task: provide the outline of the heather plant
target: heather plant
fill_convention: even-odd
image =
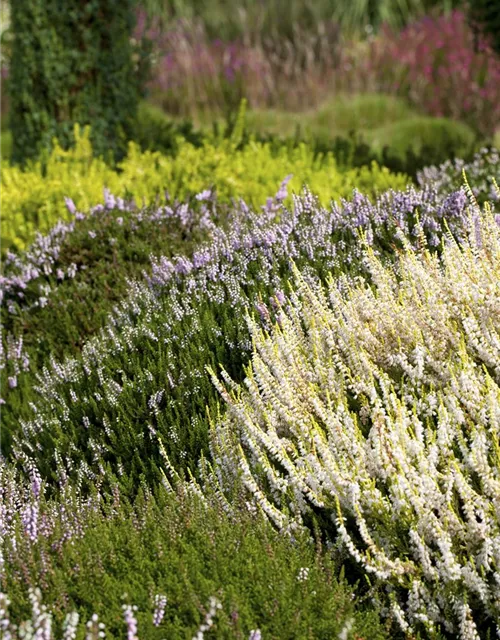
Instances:
[[[484,148],[475,154],[471,161],[467,162],[462,159],[449,160],[438,166],[429,166],[420,171],[417,175],[417,181],[420,186],[431,184],[443,194],[460,187],[465,173],[474,196],[481,205],[488,201],[496,208],[500,198],[493,179],[500,181],[500,156],[498,148]]]
[[[103,630],[107,637],[136,637],[142,639],[215,637],[220,638],[248,638],[259,630],[262,638],[313,637],[335,639],[347,624],[358,636],[380,640],[388,635],[374,606],[367,606],[366,598],[354,595],[334,558],[319,542],[315,545],[308,534],[298,534],[294,540],[279,535],[253,506],[235,502],[230,506],[207,488],[202,495],[194,484],[180,484],[159,490],[155,496],[145,489],[134,505],[128,504],[116,487],[108,500],[95,490],[92,497],[83,499],[76,488],[66,485],[57,501],[51,501],[36,470],[22,480],[3,465],[1,478],[2,538],[3,560],[0,572],[0,627],[4,638],[41,637],[47,640],[69,637],[69,627],[80,639]],[[34,636],[21,635],[24,621],[24,630]]]
[[[146,282],[130,283],[130,294],[96,336],[84,342],[81,351],[61,361],[49,357],[36,377],[30,372],[31,350],[26,350],[15,333],[4,336],[2,361],[3,451],[25,467],[25,455],[33,458],[43,477],[55,483],[62,473],[85,482],[105,469],[110,482],[115,475],[126,492],[135,492],[141,478],[156,483],[159,477],[158,437],[162,439],[174,467],[195,469],[201,454],[207,451],[208,424],[206,406],[214,407],[218,398],[206,374],[205,366],[217,367],[221,362],[234,377],[240,374],[252,348],[244,318],[245,309],[256,308],[266,322],[268,310],[260,304],[281,296],[292,260],[321,278],[350,269],[353,275],[363,269],[363,255],[356,237],[363,228],[376,252],[388,260],[405,235],[418,245],[419,228],[433,248],[439,248],[445,228],[461,239],[467,224],[465,193],[456,192],[443,199],[431,188],[384,193],[374,202],[357,192],[352,200],[333,204],[325,210],[310,193],[293,199],[293,208],[281,206],[287,196],[285,183],[274,199],[270,199],[263,211],[253,212],[242,203],[232,209],[233,218],[227,229],[212,229],[212,240],[196,248],[190,256],[154,257]],[[51,331],[55,342],[58,330],[56,321]]]
[[[476,37],[463,11],[456,10],[449,14],[434,18],[425,17],[399,32],[388,29],[358,47],[349,50],[343,63],[350,71],[351,89],[381,91],[406,97],[412,105],[430,115],[461,120],[486,137],[492,136],[498,123],[500,104],[499,93],[500,61],[483,37]]]
[[[486,206],[483,214],[474,205],[468,237],[464,243],[448,242],[440,255],[406,246],[392,265],[384,265],[368,246],[365,255],[371,280],[330,279],[326,288],[296,270],[290,296],[280,304],[277,322],[264,331],[255,318],[248,318],[254,349],[243,385],[234,382],[226,372],[211,375],[227,406],[227,416],[214,422],[211,448],[219,482],[229,488],[236,477],[242,481],[253,501],[281,531],[296,531],[312,516],[319,518],[324,534],[344,548],[365,574],[386,589],[385,601],[406,634],[435,637],[439,631],[462,639],[491,637],[499,633],[500,595],[498,582],[500,526],[498,515],[500,461],[498,443],[500,429],[500,219]]]
[[[60,359],[67,353],[74,354],[88,338],[104,325],[113,306],[125,297],[129,288],[129,280],[140,278],[144,271],[149,271],[151,254],[160,253],[168,257],[181,252],[188,255],[201,240],[207,238],[214,224],[225,224],[218,214],[223,214],[223,206],[217,212],[210,202],[194,199],[184,203],[166,203],[162,206],[139,209],[105,191],[105,201],[84,214],[77,211],[73,202],[67,198],[67,206],[73,216],[73,222],[56,224],[46,236],[39,235],[25,254],[7,253],[0,282],[1,315],[4,332],[23,344],[23,352],[29,351],[30,369],[34,371],[50,356]]]
[[[177,154],[173,157],[165,156],[158,152],[141,151],[135,143],[130,143],[127,157],[116,170],[99,158],[94,158],[87,128],[81,133],[75,128],[76,148],[66,151],[57,145],[46,163],[39,160],[24,170],[4,164],[2,168],[2,237],[4,250],[13,247],[24,249],[34,237],[37,230],[45,234],[59,219],[68,220],[69,214],[65,205],[65,197],[71,198],[79,211],[85,211],[101,201],[104,187],[108,188],[115,196],[152,204],[168,192],[169,198],[182,200],[208,189],[215,190],[220,201],[230,203],[233,198],[240,198],[257,207],[275,190],[286,174],[293,173],[291,186],[297,193],[306,182],[325,204],[332,199],[349,196],[355,187],[374,195],[389,188],[404,188],[408,178],[399,174],[393,175],[385,168],[374,163],[370,166],[344,170],[338,166],[332,154],[319,155],[302,143],[293,148],[284,146],[276,148],[266,143],[250,142],[241,149],[237,149],[243,125],[242,121],[230,138],[223,140],[211,139],[198,148],[187,142],[180,142]]]

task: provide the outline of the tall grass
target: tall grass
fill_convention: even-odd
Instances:
[[[376,28],[384,22],[396,27],[400,27],[431,9],[441,12],[450,10],[460,3],[455,0],[318,0],[311,2],[304,0],[239,0],[235,3],[230,0],[145,0],[144,5],[149,13],[162,19],[165,24],[180,19],[192,20],[198,18],[203,22],[210,37],[218,37],[225,40],[246,36],[277,34],[290,40],[294,39],[295,25],[300,24],[307,29],[314,29],[320,22],[335,21],[345,30],[358,31],[368,24]]]

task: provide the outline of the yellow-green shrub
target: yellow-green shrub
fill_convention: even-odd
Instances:
[[[135,198],[137,202],[151,202],[167,190],[171,197],[182,199],[214,186],[220,202],[229,201],[233,198],[240,198],[255,206],[263,204],[267,197],[275,193],[284,177],[291,173],[290,192],[297,191],[306,183],[324,204],[341,197],[350,197],[354,187],[368,194],[374,194],[389,188],[403,188],[408,181],[407,176],[392,173],[374,163],[369,167],[340,171],[332,155],[314,157],[313,151],[304,144],[292,149],[283,147],[276,152],[269,145],[252,141],[242,149],[237,150],[233,140],[209,141],[199,148],[182,140],[176,157],[165,156],[157,152],[143,152],[133,143],[129,143],[128,154],[116,171],[101,159],[93,157],[88,128],[81,133],[77,127],[75,148],[65,152],[57,143],[45,166],[40,162],[33,163],[24,171],[4,163],[2,167],[3,194],[2,213],[2,228],[3,248],[14,246],[21,250],[31,241],[36,231],[46,232],[59,218],[69,218],[64,203],[64,196],[71,197],[79,210],[84,211],[102,200],[104,186],[117,196]]]

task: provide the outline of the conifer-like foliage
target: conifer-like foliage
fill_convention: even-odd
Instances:
[[[101,155],[119,157],[123,155],[136,113],[140,93],[139,78],[143,76],[145,56],[141,55],[134,62],[134,46],[131,41],[135,20],[134,16],[135,0],[88,0],[70,4],[55,0],[17,0],[11,3],[11,23],[13,38],[9,87],[10,93],[10,123],[13,141],[13,161],[21,163],[49,149],[55,136],[65,146],[72,142],[74,122],[91,125],[94,150]]]

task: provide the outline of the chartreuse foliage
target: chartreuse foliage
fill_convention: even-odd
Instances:
[[[65,147],[73,141],[73,123],[91,124],[93,149],[96,153],[120,157],[124,154],[136,114],[140,93],[140,84],[144,79],[142,48],[131,43],[135,21],[136,0],[88,0],[63,6],[59,0],[17,0],[11,3],[12,46],[9,83],[10,113],[9,121],[13,140],[12,161],[23,163],[50,149],[55,136]],[[139,68],[134,58],[139,53]]]
[[[153,203],[167,192],[171,198],[182,199],[211,188],[215,190],[221,203],[240,198],[255,206],[263,204],[270,193],[274,193],[285,176],[293,173],[291,188],[297,193],[305,183],[318,195],[324,204],[341,197],[349,197],[355,187],[372,196],[389,188],[403,188],[409,180],[404,175],[391,173],[373,163],[370,167],[342,170],[338,167],[332,154],[317,155],[303,143],[295,148],[280,147],[273,149],[270,144],[252,142],[237,150],[238,135],[224,141],[208,140],[199,148],[185,141],[180,143],[175,157],[164,156],[158,152],[142,152],[135,143],[129,143],[127,157],[114,169],[105,163],[103,159],[94,157],[88,129],[75,128],[76,145],[66,152],[57,143],[47,162],[37,161],[29,164],[25,170],[4,164],[2,168],[2,244],[4,249],[12,246],[22,249],[33,239],[36,231],[47,232],[58,219],[69,219],[63,198],[71,197],[79,210],[84,211],[102,200],[103,188],[107,187],[115,196],[132,197],[139,203]]]

